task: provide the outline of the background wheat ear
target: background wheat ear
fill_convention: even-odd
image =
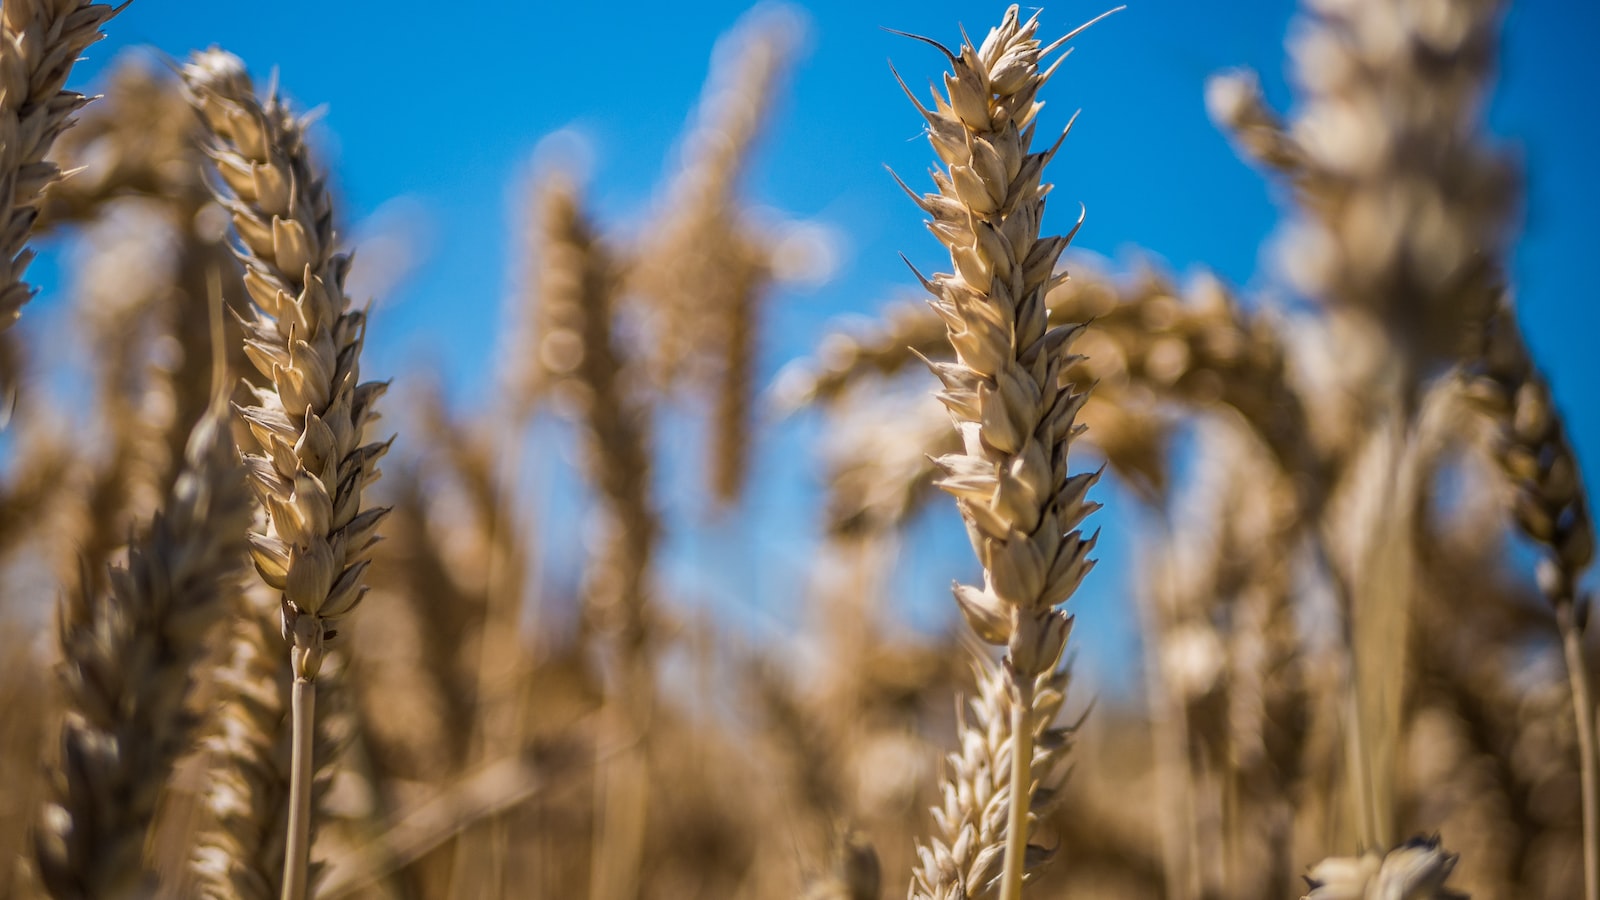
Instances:
[[[105,594],[71,596],[60,611],[61,675],[69,707],[60,734],[60,758],[53,773],[54,794],[36,835],[40,876],[53,897],[138,897],[153,888],[142,854],[147,832],[155,816],[157,797],[177,757],[187,749],[194,724],[184,705],[207,632],[228,610],[238,585],[251,506],[227,426],[227,412],[219,401],[192,432],[184,464],[164,504],[144,536],[132,542],[126,566],[112,570]]]

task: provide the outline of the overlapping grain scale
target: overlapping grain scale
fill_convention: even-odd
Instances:
[[[977,694],[970,702],[971,714],[960,727],[960,750],[949,755],[939,805],[933,808],[934,830],[930,841],[918,845],[918,858],[908,896],[914,900],[985,900],[998,896],[1011,784],[1013,702],[1009,688],[1009,676],[1003,668],[983,660],[976,668]],[[1030,831],[1039,816],[1048,813],[1054,794],[1049,785],[1065,764],[1074,729],[1055,724],[1070,681],[1067,670],[1061,669],[1036,679],[1029,719],[1033,731],[1031,780],[1035,800],[1028,814]],[[1043,847],[1029,846],[1029,869],[1043,863],[1050,854]]]
[[[983,640],[1008,647],[1008,662],[1022,683],[1053,669],[1065,647],[1071,619],[1055,607],[1067,599],[1090,568],[1094,537],[1085,538],[1077,526],[1095,507],[1084,498],[1099,473],[1069,474],[1068,452],[1086,395],[1063,381],[1070,359],[1065,348],[1082,326],[1048,327],[1045,294],[1059,278],[1054,266],[1071,237],[1039,237],[1048,186],[1041,182],[1043,168],[1060,142],[1044,152],[1030,153],[1038,109],[1037,93],[1054,69],[1040,70],[1040,59],[1065,41],[1045,47],[1035,38],[1038,17],[1022,22],[1013,6],[979,48],[963,42],[959,57],[940,46],[954,70],[943,77],[948,98],[936,94],[932,111],[911,98],[926,121],[929,139],[944,167],[932,172],[938,192],[913,197],[931,218],[929,227],[950,253],[953,272],[924,280],[955,352],[956,361],[931,364],[945,387],[940,395],[962,437],[964,451],[940,457],[941,487],[957,498],[974,548],[986,572],[983,587],[957,586],[956,597],[969,623]]]
[[[1301,215],[1283,243],[1284,268],[1296,288],[1331,309],[1353,312],[1375,324],[1401,356],[1378,356],[1372,364],[1426,372],[1440,360],[1449,361],[1476,349],[1476,332],[1495,301],[1516,182],[1508,159],[1486,143],[1482,123],[1484,96],[1492,71],[1502,3],[1492,0],[1449,0],[1438,4],[1384,0],[1311,0],[1308,18],[1291,47],[1301,109],[1289,128],[1303,160],[1295,184]]]
[[[104,37],[100,27],[118,11],[109,5],[75,0],[8,0],[0,10],[0,201],[4,202],[4,222],[0,224],[0,330],[11,327],[33,290],[21,280],[33,254],[25,246],[45,187],[62,175],[58,167],[44,158],[58,135],[72,124],[72,115],[88,101],[83,95],[63,89],[74,63],[88,46]]]
[[[54,792],[37,833],[37,858],[40,876],[52,896],[60,898],[143,897],[152,885],[141,858],[147,830],[154,817],[158,795],[177,756],[187,748],[192,726],[183,706],[205,633],[228,609],[238,587],[250,507],[222,407],[217,407],[193,432],[182,471],[147,533],[130,545],[127,566],[112,571],[107,595],[70,596],[60,613],[61,675],[69,707],[61,732],[60,759],[52,773]]]
[[[1456,863],[1458,857],[1442,849],[1436,838],[1411,838],[1386,853],[1375,849],[1356,857],[1329,858],[1313,866],[1306,878],[1310,890],[1303,900],[1464,900],[1464,896],[1446,888],[1445,883]]]
[[[235,607],[224,663],[216,672],[214,704],[201,743],[209,765],[209,781],[203,797],[205,824],[196,838],[190,871],[204,900],[276,900],[281,896],[290,782],[289,692],[292,675],[289,656],[284,652],[278,599],[259,586],[242,596]],[[322,729],[317,730],[314,758],[324,762],[333,759],[335,748]],[[319,805],[334,771],[324,764],[313,786],[314,805]],[[321,864],[313,861],[310,882],[315,885]]]
[[[305,143],[304,126],[277,95],[258,101],[242,61],[224,51],[198,53],[183,71],[192,103],[210,132],[209,150],[219,176],[218,199],[231,213],[253,305],[243,318],[247,356],[272,387],[254,390],[255,403],[240,410],[255,444],[244,456],[251,482],[271,521],[267,528],[251,533],[252,556],[262,580],[281,593],[284,635],[293,645],[297,678],[314,679],[325,643],[365,594],[362,579],[385,509],[361,510],[361,490],[375,480],[388,443],[361,443],[364,429],[375,417],[374,404],[386,385],[359,381],[359,359],[365,331],[365,314],[352,309],[343,288],[350,256],[336,252],[332,202]]]

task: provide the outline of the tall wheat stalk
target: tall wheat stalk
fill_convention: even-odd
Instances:
[[[927,123],[928,137],[944,167],[932,173],[939,192],[912,197],[932,219],[929,227],[949,251],[954,272],[921,279],[945,324],[956,362],[930,364],[945,386],[940,395],[962,437],[963,450],[937,459],[941,488],[955,496],[985,575],[983,586],[956,585],[955,596],[969,624],[983,641],[1006,647],[1005,668],[1011,684],[1010,775],[1000,900],[1020,898],[1034,795],[1031,767],[1014,761],[1034,758],[1036,682],[1059,665],[1073,620],[1059,609],[1094,564],[1087,558],[1096,538],[1083,536],[1077,525],[1096,507],[1084,498],[1099,473],[1068,474],[1068,450],[1079,429],[1074,418],[1087,397],[1061,377],[1072,359],[1064,350],[1082,326],[1049,327],[1044,295],[1061,279],[1055,264],[1072,237],[1039,237],[1048,186],[1041,182],[1043,168],[1061,142],[1041,153],[1029,153],[1040,104],[1035,96],[1056,68],[1040,69],[1041,60],[1079,32],[1045,46],[1036,39],[1037,15],[1024,23],[1013,5],[979,48],[964,40],[958,56],[932,39],[918,38],[942,51],[952,67],[931,111],[906,92]]]
[[[269,516],[267,528],[250,534],[251,555],[263,582],[280,593],[282,629],[293,667],[292,709],[293,741],[289,831],[284,864],[283,898],[295,900],[306,897],[317,676],[339,623],[365,596],[362,581],[385,509],[361,510],[361,490],[378,477],[377,463],[389,444],[360,442],[385,384],[359,382],[359,358],[365,330],[365,314],[352,310],[343,288],[350,257],[336,252],[332,203],[304,142],[304,125],[276,95],[259,101],[242,61],[228,53],[213,50],[196,55],[183,72],[194,105],[210,133],[210,152],[221,180],[217,198],[230,211],[240,243],[236,250],[246,269],[245,284],[254,302],[244,318],[246,355],[272,387],[257,390],[254,404],[239,410],[256,445],[243,456],[253,489]]]

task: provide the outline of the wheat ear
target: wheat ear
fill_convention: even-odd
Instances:
[[[1468,397],[1496,428],[1492,453],[1513,493],[1511,512],[1519,530],[1542,548],[1537,574],[1540,588],[1555,614],[1569,679],[1580,759],[1586,898],[1600,897],[1600,760],[1596,756],[1594,703],[1582,638],[1588,614],[1587,603],[1578,599],[1576,584],[1595,556],[1595,535],[1579,465],[1546,381],[1537,370],[1509,305],[1504,297],[1485,327],[1483,353],[1466,371]]]
[[[366,591],[361,582],[385,509],[361,510],[361,490],[378,476],[377,464],[388,443],[361,444],[384,384],[359,382],[359,358],[364,336],[365,314],[352,310],[343,288],[350,257],[336,252],[331,199],[305,145],[304,128],[277,95],[260,102],[241,60],[218,49],[197,54],[183,72],[191,99],[210,135],[209,151],[220,179],[217,198],[230,212],[240,242],[236,250],[246,269],[245,284],[254,302],[242,318],[247,356],[272,386],[255,390],[255,403],[240,410],[256,446],[243,455],[250,481],[270,520],[267,529],[249,534],[252,558],[263,581],[280,594],[283,637],[289,644],[294,678],[291,701],[294,736],[288,844],[285,857],[283,897],[298,900],[306,894],[316,678],[340,620],[356,607]]]
[[[130,545],[127,565],[110,573],[108,594],[72,597],[60,611],[61,676],[69,707],[61,731],[61,756],[54,773],[54,793],[36,837],[39,872],[52,897],[60,898],[140,897],[151,888],[141,857],[147,829],[155,816],[157,795],[177,757],[187,748],[193,724],[183,709],[192,671],[208,628],[221,617],[237,584],[250,506],[221,405],[216,405],[192,432],[182,470],[147,534]]]
[[[0,196],[7,205],[5,221],[0,227],[0,331],[10,327],[33,292],[21,279],[33,254],[25,247],[45,188],[62,176],[58,167],[44,158],[58,135],[72,124],[74,113],[89,101],[83,95],[63,89],[74,62],[88,46],[104,37],[100,27],[121,8],[78,0],[8,0],[0,10]]]
[[[929,139],[945,168],[933,170],[938,192],[913,198],[933,218],[929,227],[949,251],[954,272],[922,280],[945,324],[957,361],[930,364],[945,386],[939,397],[949,410],[964,443],[964,451],[939,458],[940,487],[955,496],[985,575],[983,587],[956,585],[956,598],[970,625],[983,641],[1007,647],[1006,664],[1013,690],[1011,753],[1022,760],[1032,758],[1032,710],[1036,679],[1054,670],[1065,648],[1072,619],[1059,609],[1092,566],[1093,537],[1085,538],[1077,526],[1096,506],[1084,499],[1098,473],[1068,475],[1068,451],[1086,395],[1063,383],[1062,374],[1071,361],[1064,349],[1082,326],[1048,327],[1045,294],[1059,280],[1054,265],[1072,237],[1039,237],[1048,187],[1041,182],[1043,168],[1061,141],[1042,153],[1029,153],[1039,107],[1035,96],[1059,62],[1042,71],[1039,62],[1073,36],[1043,47],[1035,37],[1038,15],[1023,23],[1013,5],[979,48],[964,40],[958,55],[929,39],[919,38],[943,51],[954,70],[943,77],[948,99],[935,93],[935,109],[926,109],[906,90],[927,122]],[[1033,792],[1026,767],[1013,766],[1001,899],[1020,898]]]

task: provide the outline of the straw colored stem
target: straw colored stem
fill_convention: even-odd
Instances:
[[[1034,687],[1032,678],[1018,674],[1012,670],[1013,689],[1017,696],[1012,711],[1012,746],[1010,786],[1011,800],[1009,805],[1004,864],[1000,900],[1021,900],[1028,839],[1028,818],[1032,787],[1033,725],[1031,721]]]
[[[302,900],[306,897],[309,863],[313,754],[316,690],[314,680],[297,677],[293,683],[291,696],[292,746],[289,820],[285,853],[282,900]]]
[[[1592,694],[1573,605],[1569,602],[1558,609],[1558,621],[1571,690],[1580,759],[1585,900],[1600,900],[1600,830],[1600,795],[1597,791],[1597,780],[1600,776],[1597,771]]]

